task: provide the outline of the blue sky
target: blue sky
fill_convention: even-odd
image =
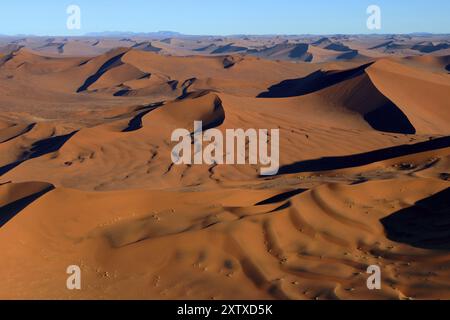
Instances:
[[[2,1],[0,11],[0,34],[71,35],[78,35],[90,32],[117,31],[149,32],[167,30],[190,34],[226,35],[235,34],[296,34],[375,33],[366,28],[367,15],[366,10],[369,5],[374,4],[380,6],[382,15],[382,28],[378,33],[404,33],[419,32],[450,33],[450,20],[448,16],[450,9],[450,0],[282,0],[118,0],[15,0],[13,1]],[[81,7],[81,30],[67,30],[66,25],[67,15],[66,10],[71,3]]]

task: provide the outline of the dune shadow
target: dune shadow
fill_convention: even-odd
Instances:
[[[0,176],[1,176],[13,169],[22,163],[24,161],[20,161],[12,163],[0,167]]]
[[[450,188],[447,189],[423,200],[419,201],[413,206],[399,211],[381,220],[382,225],[384,226],[387,237],[392,241],[407,244],[417,248],[437,250],[450,250]]]
[[[216,128],[220,126],[224,123],[225,119],[225,117],[226,116],[222,115],[213,120],[204,124],[202,129],[205,131]]]
[[[359,55],[359,51],[357,50],[353,50],[346,52],[342,54],[335,58],[338,60],[350,60],[355,58]]]
[[[450,45],[446,43],[440,43],[435,45],[431,44],[427,45],[419,44],[416,45],[411,48],[412,50],[416,50],[422,53],[432,53],[437,51],[444,50],[450,48]]]
[[[121,59],[125,53],[122,53],[110,59],[102,65],[98,71],[94,74],[87,78],[83,85],[77,89],[77,93],[84,91],[86,91],[89,87],[91,85],[99,79],[105,72],[109,70],[109,68],[114,66],[121,62]]]
[[[306,191],[308,190],[306,189],[298,189],[291,191],[282,193],[270,198],[257,203],[256,206],[266,205],[270,204],[274,204],[285,201],[289,199]]]
[[[55,189],[54,186],[51,186],[39,192],[13,202],[2,207],[0,207],[0,228],[2,227],[12,219],[19,213],[33,202],[45,194]]]
[[[358,51],[357,50],[353,50],[349,47],[340,43],[332,43],[330,44],[323,49],[325,49],[334,51],[341,52]]]
[[[66,135],[57,136],[41,140],[36,142],[32,145],[30,150],[24,153],[21,160],[8,164],[4,166],[0,167],[0,176],[1,176],[13,169],[22,163],[28,160],[35,158],[51,153],[55,152],[61,148],[77,131],[71,133]]]
[[[148,41],[144,41],[146,42],[141,42],[134,45],[131,47],[139,50],[149,52],[155,52],[157,53],[161,51],[163,49],[153,46],[152,42]]]
[[[395,42],[391,40],[380,44],[373,47],[368,48],[368,50],[373,50],[381,48],[384,48],[394,43]]]
[[[450,74],[450,64],[448,64],[445,68]]]
[[[312,93],[326,88],[332,86],[345,80],[348,80],[363,74],[364,70],[372,64],[372,63],[365,64],[356,68],[348,70],[335,72],[336,71],[326,71],[318,70],[305,77],[296,79],[285,80],[268,88],[268,91],[260,93],[256,98],[282,98],[300,96]]]
[[[29,132],[35,127],[36,123],[31,123],[33,124],[28,125],[24,130],[16,135],[13,136],[9,138],[4,140],[0,140],[0,143],[4,143],[12,140],[16,138]]]
[[[248,49],[247,47],[236,46],[231,43],[223,46],[218,47],[218,48],[211,52],[211,54],[218,54],[233,53],[245,51],[249,50]]]
[[[289,54],[289,58],[300,59],[304,59],[305,62],[310,62],[313,60],[313,56],[312,54],[308,52],[309,46],[308,44],[298,44],[293,48]]]
[[[120,97],[128,95],[131,91],[130,89],[122,89],[118,91],[113,94],[113,96],[118,97]]]
[[[30,152],[27,156],[27,160],[29,159],[36,158],[49,153],[55,152],[61,148],[77,131],[73,132],[65,135],[57,136],[38,141],[33,144],[30,150]]]
[[[331,71],[325,72],[320,70],[312,73],[304,78],[283,81],[280,83],[269,88],[269,90],[258,95],[259,98],[284,98],[288,97],[301,96],[322,90],[329,87],[362,75],[367,67],[374,63],[368,63],[352,69],[343,71]],[[371,90],[373,90],[376,97],[381,101],[377,107],[372,111],[364,114],[364,119],[373,129],[384,132],[388,132],[402,134],[415,134],[416,130],[406,115],[390,100],[375,88],[371,85]]]
[[[212,48],[214,48],[216,47],[212,44],[205,46],[199,48],[193,49],[193,51],[198,52],[202,52]]]
[[[415,134],[416,130],[405,114],[390,100],[386,99],[386,103],[380,107],[375,110],[364,115],[364,118],[369,124],[372,128],[379,131],[395,133],[404,134]]]
[[[448,136],[428,141],[410,145],[403,145],[377,150],[365,153],[339,157],[329,157],[311,160],[302,161],[281,167],[279,171],[278,175],[306,172],[317,172],[342,169],[361,166],[376,162],[422,152],[446,148],[450,146],[450,136]]]
[[[148,109],[140,113],[134,117],[129,121],[128,127],[121,131],[124,132],[130,132],[138,130],[142,128],[142,119],[144,116],[158,108],[164,104],[163,102],[157,102],[159,103],[155,103],[151,104],[147,107]]]
[[[178,98],[177,96],[177,100],[182,100],[187,98],[192,94],[201,94],[196,91],[189,93],[188,91],[191,86],[197,81],[197,78],[191,78],[184,81],[181,87],[182,87],[182,93]]]
[[[214,102],[214,110],[213,112],[218,115],[211,120],[203,124],[203,131],[206,131],[220,126],[224,123],[225,119],[225,111],[222,104],[222,100],[220,98],[216,98]],[[194,141],[194,139],[191,140]]]

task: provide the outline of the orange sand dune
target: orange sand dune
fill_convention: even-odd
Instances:
[[[284,299],[419,298],[444,298],[449,292],[448,275],[445,271],[449,261],[445,236],[429,231],[429,238],[423,233],[413,238],[398,239],[395,230],[407,227],[408,222],[396,217],[415,204],[428,195],[438,193],[448,187],[448,183],[407,177],[394,180],[376,181],[349,187],[341,183],[323,184],[289,199],[258,205],[263,200],[272,198],[274,191],[226,190],[190,193],[137,191],[106,193],[90,193],[58,188],[43,195],[2,228],[0,244],[5,261],[0,267],[0,271],[8,279],[2,288],[1,298],[117,298],[119,289],[121,298],[190,298],[217,299],[280,298]],[[90,285],[84,291],[72,293],[64,288],[65,273],[55,274],[54,270],[64,270],[66,266],[74,263],[83,267],[84,281]],[[382,266],[386,283],[382,291],[372,292],[365,287],[365,269],[370,263]],[[442,192],[437,201],[446,201],[447,191]],[[437,216],[415,218],[424,222]],[[430,200],[430,205],[429,209],[440,204]],[[11,268],[18,263],[22,266],[19,270]]]
[[[420,41],[412,37],[396,47],[396,39],[335,36],[329,38],[287,39],[278,38],[214,39],[79,39],[79,46],[71,39],[21,41],[25,48],[12,47],[0,61],[0,201],[0,299],[450,299],[449,187],[450,171],[450,82],[447,58],[436,45],[412,48]],[[260,176],[261,165],[173,164],[171,133],[182,128],[194,132],[194,121],[202,121],[204,128],[214,128],[225,135],[228,129],[279,129],[280,168],[275,176]],[[82,290],[68,290],[66,268],[72,264],[81,267]],[[379,265],[382,275],[382,290],[368,290],[366,283],[369,265]],[[420,57],[418,50],[437,50]]]

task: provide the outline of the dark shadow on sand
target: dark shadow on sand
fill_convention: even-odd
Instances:
[[[86,91],[89,87],[91,85],[95,82],[110,68],[117,65],[121,63],[121,60],[122,56],[126,53],[122,53],[112,58],[103,64],[97,72],[89,77],[79,89],[78,87],[77,93],[84,91]]]
[[[350,70],[325,72],[320,70],[313,73],[303,78],[283,81],[280,83],[269,88],[269,91],[260,94],[258,97],[265,98],[282,98],[287,97],[300,96],[315,92],[337,84],[355,77],[362,75],[367,67],[373,63],[369,63]],[[364,118],[372,128],[379,131],[403,134],[415,134],[416,130],[405,114],[391,101],[379,92],[383,97],[385,102],[375,110],[364,115]]]
[[[365,121],[374,129],[379,131],[386,132],[402,134],[415,134],[416,130],[405,114],[390,100],[386,99],[386,103],[380,107],[375,110],[364,115]]]
[[[142,119],[144,116],[158,108],[164,104],[163,102],[159,102],[150,105],[147,107],[148,109],[140,113],[131,119],[129,123],[127,128],[126,128],[121,132],[130,132],[138,130],[142,128]]]
[[[388,238],[392,241],[407,244],[417,248],[437,250],[450,250],[450,188],[449,188],[428,198],[417,202],[414,206],[401,210],[381,220]]]
[[[0,207],[0,228],[2,227],[12,219],[19,213],[29,205],[36,200],[45,194],[54,189],[54,187],[50,186],[44,190],[24,198],[20,199],[2,207]]]
[[[334,170],[361,166],[376,162],[412,154],[445,148],[450,146],[450,136],[448,136],[428,141],[410,145],[404,145],[387,148],[365,153],[339,157],[330,157],[311,160],[302,161],[281,167],[279,171],[278,175],[306,172],[317,172]]]
[[[357,50],[353,50],[346,52],[340,55],[335,59],[339,60],[350,60],[355,58],[359,55],[359,51]]]
[[[12,140],[16,138],[21,135],[28,133],[30,131],[35,127],[36,123],[33,123],[29,125],[24,130],[16,135],[9,138],[5,140],[1,141],[0,142],[0,143],[4,143]]]
[[[271,204],[274,204],[285,201],[289,199],[306,191],[308,190],[306,189],[297,189],[295,190],[279,194],[275,196],[260,202],[255,205],[258,206]]]
[[[113,94],[113,96],[118,97],[124,96],[128,95],[131,91],[130,89],[122,89],[118,91]]]
[[[308,52],[309,46],[308,44],[298,44],[293,48],[289,54],[289,58],[298,59],[299,59],[303,58],[305,62],[311,62],[313,58],[313,56],[312,54]]]
[[[30,150],[26,152],[22,155],[22,160],[11,163],[0,168],[0,176],[6,173],[22,163],[28,160],[42,156],[49,153],[55,152],[61,148],[77,131],[72,132],[72,133],[65,135],[53,137],[35,142],[32,146]]]
[[[369,63],[356,68],[344,71],[334,72],[329,71],[325,72],[321,70],[315,72],[303,78],[285,80],[269,88],[268,91],[261,93],[256,97],[261,98],[282,98],[300,96],[308,94],[332,86],[345,80],[351,79],[360,75],[363,74],[364,70],[374,63]]]

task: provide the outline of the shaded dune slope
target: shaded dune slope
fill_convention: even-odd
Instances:
[[[316,299],[446,299],[450,297],[449,170],[450,163],[448,65],[447,58],[379,59],[370,63],[297,64],[266,60],[244,55],[173,57],[123,47],[95,57],[49,59],[19,48],[0,67],[3,105],[33,105],[33,112],[19,108],[0,114],[0,279],[0,298],[39,299]],[[260,165],[172,165],[170,133],[182,127],[192,133],[194,121],[202,121],[204,129],[215,128],[224,133],[230,128],[280,129],[280,170],[278,176],[260,177]],[[77,263],[83,271],[83,290],[75,292],[66,289],[66,267]],[[348,47],[325,38],[314,45],[325,48],[299,47],[295,58],[307,57],[309,50],[329,50],[341,55]],[[380,265],[383,277],[382,290],[367,291],[367,266]],[[57,116],[45,118],[38,109],[58,109]],[[58,114],[63,108],[69,113]]]
[[[83,257],[84,280],[94,284],[82,294],[86,297],[112,297],[117,285],[131,274],[141,274],[135,281],[129,279],[135,290],[122,292],[124,297],[176,297],[228,298],[329,299],[358,297],[369,299],[384,297],[396,299],[441,297],[449,290],[448,273],[442,266],[448,265],[448,254],[444,251],[428,251],[399,243],[395,236],[403,222],[395,216],[422,199],[421,190],[438,194],[440,209],[449,202],[438,193],[446,188],[447,184],[424,179],[420,180],[399,180],[375,181],[360,185],[325,184],[305,192],[264,202],[274,197],[267,191],[247,191],[245,199],[236,197],[240,190],[198,193],[177,193],[139,191],[96,194],[58,188],[40,197],[22,211],[20,215],[3,227],[0,239],[9,238],[10,246],[6,248],[0,240],[0,246],[7,261],[15,261],[19,252],[25,251],[30,262],[39,263],[45,258],[37,254],[37,248],[51,244],[57,250],[64,250],[67,254],[57,259],[49,258],[45,268],[34,271],[41,275],[40,281],[32,283],[30,288],[52,288],[48,271]],[[371,264],[381,265],[386,285],[379,291],[369,291],[365,286],[365,269]],[[54,286],[52,291],[40,290],[41,296],[66,297],[72,293]],[[14,280],[20,284],[31,277],[18,271]],[[418,272],[429,279],[430,291],[423,287]],[[37,220],[42,221],[47,236],[34,227]],[[13,241],[21,236],[26,246],[18,250],[19,242]],[[448,245],[448,239],[440,237],[439,247]],[[194,199],[203,199],[201,206],[193,206]],[[55,213],[61,212],[62,198],[66,209],[62,216]],[[160,279],[157,286],[147,285],[156,278]],[[0,265],[0,272],[8,267],[8,263]],[[417,247],[431,243],[424,239]],[[423,202],[435,204],[435,198]],[[385,232],[397,242],[384,237]],[[150,268],[146,259],[153,261]],[[92,217],[92,208],[98,213]]]
[[[340,104],[349,110],[361,114],[371,127],[380,131],[408,134],[414,134],[416,130],[402,110],[380,92],[366,73],[366,69],[372,64],[368,64],[350,70],[326,72],[318,71],[304,78],[292,80],[287,80],[270,88],[267,92],[261,93],[258,97],[272,98],[279,97],[290,97],[310,94],[315,92],[336,104]]]

